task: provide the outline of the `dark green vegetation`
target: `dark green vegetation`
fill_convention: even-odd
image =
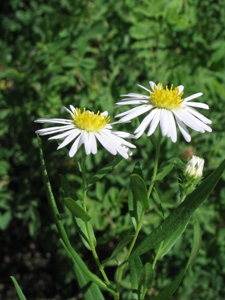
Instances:
[[[0,189],[0,261],[0,299],[16,299],[10,274],[16,277],[28,299],[67,299],[80,296],[71,266],[57,238],[46,202],[41,176],[38,147],[34,131],[41,127],[33,122],[37,118],[67,117],[62,107],[70,104],[96,111],[108,110],[112,117],[120,111],[114,111],[114,103],[120,99],[120,95],[129,92],[140,92],[137,82],[147,87],[149,79],[164,84],[185,85],[184,97],[196,92],[204,92],[198,100],[208,104],[211,109],[203,113],[213,121],[213,133],[200,134],[192,131],[192,142],[187,145],[180,136],[176,145],[164,138],[160,162],[175,156],[186,162],[193,153],[205,159],[205,178],[225,157],[224,119],[225,91],[225,1],[197,0],[182,1],[178,0],[152,0],[102,1],[65,0],[35,1],[8,0],[1,3],[0,16],[1,27],[0,52]],[[225,273],[225,228],[224,224],[225,206],[224,175],[215,190],[196,213],[203,231],[203,243],[197,260],[184,279],[174,298],[179,300],[224,299],[225,291],[223,280]],[[145,176],[152,173],[154,150],[149,140],[144,136],[136,141],[137,149],[130,161],[123,161],[101,182],[93,186],[89,194],[89,214],[93,218],[98,238],[98,250],[102,260],[109,256],[119,241],[131,228],[130,216],[126,216],[128,178],[137,159],[144,164]],[[65,175],[76,189],[80,190],[80,175],[75,163],[68,157],[66,148],[56,152],[57,142],[41,138],[50,179],[66,226],[71,233],[71,240],[92,270],[96,270],[88,250],[84,250],[63,203],[63,192],[59,189],[60,181],[58,174]],[[167,256],[158,263],[155,286],[160,289],[176,276],[184,265],[189,255],[192,232],[189,228]],[[181,174],[176,169],[158,186],[165,213],[177,206],[178,178]],[[90,175],[113,158],[102,149],[97,155],[88,157]],[[152,210],[146,220],[145,234],[158,224],[160,214]],[[122,125],[115,128],[132,131],[138,123],[134,122],[127,127]],[[107,269],[113,279],[113,265]],[[132,299],[130,294],[123,294],[124,299]]]

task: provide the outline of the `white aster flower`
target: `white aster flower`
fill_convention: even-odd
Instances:
[[[149,82],[151,90],[139,85],[137,85],[147,91],[150,95],[145,95],[134,93],[123,95],[125,98],[116,104],[117,107],[128,105],[137,104],[139,106],[119,114],[115,117],[122,117],[118,122],[127,122],[147,112],[150,112],[144,118],[141,123],[135,131],[136,138],[139,138],[144,132],[149,125],[147,136],[151,136],[154,132],[159,124],[161,129],[162,135],[171,138],[172,142],[177,142],[177,134],[176,123],[179,128],[184,138],[187,142],[191,142],[191,137],[186,127],[187,126],[196,131],[203,133],[206,131],[210,132],[213,130],[206,124],[211,124],[211,120],[205,117],[197,111],[194,107],[209,109],[208,105],[203,103],[193,102],[189,101],[202,96],[201,92],[192,95],[186,98],[182,99],[184,86],[180,85],[173,89],[173,84],[170,89],[166,86],[164,90],[162,83],[156,84],[151,81]]]
[[[112,124],[109,124],[110,118],[107,111],[102,113],[98,112],[96,114],[85,109],[81,113],[81,110],[70,105],[70,110],[64,107],[66,111],[70,113],[72,119],[46,119],[42,118],[34,121],[38,123],[53,123],[61,125],[59,126],[41,129],[36,131],[37,134],[41,135],[54,135],[48,139],[50,140],[55,139],[64,139],[57,149],[60,149],[66,146],[70,143],[73,142],[73,143],[69,151],[69,156],[72,157],[76,154],[81,145],[84,144],[84,148],[87,155],[91,153],[96,155],[97,151],[97,139],[107,151],[114,155],[118,153],[123,157],[127,159],[132,153],[129,148],[136,148],[134,145],[122,139],[130,137],[129,133],[118,131],[112,131]]]

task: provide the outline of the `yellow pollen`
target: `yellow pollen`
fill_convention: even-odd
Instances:
[[[154,88],[153,92],[150,92],[150,98],[151,96],[150,102],[152,105],[158,108],[162,108],[170,110],[175,109],[179,107],[183,100],[182,99],[183,92],[179,92],[179,91],[178,87],[177,87],[173,89],[173,85],[171,85],[170,90],[167,85],[165,89],[163,89],[163,86],[160,82],[158,85],[154,86]]]
[[[105,127],[110,121],[110,117],[109,116],[105,116],[104,114],[99,112],[99,110],[95,115],[93,112],[87,111],[86,110],[84,107],[83,112],[78,108],[77,107],[75,113],[74,111],[73,119],[76,126],[77,127],[82,130],[85,130],[89,132],[94,132],[99,131]]]

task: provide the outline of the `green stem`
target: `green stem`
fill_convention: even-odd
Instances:
[[[85,224],[89,245],[91,249],[92,254],[99,269],[107,285],[110,286],[111,284],[105,272],[104,267],[101,263],[100,261],[94,245],[93,240],[91,236],[91,232],[90,225],[89,221],[86,221]],[[81,165],[82,171],[82,183],[83,201],[83,206],[85,211],[87,212],[87,193],[86,174],[86,155],[84,151]]]
[[[140,231],[142,227],[143,220],[145,212],[143,209],[142,212],[140,216],[139,222],[138,222],[135,234],[132,240],[131,244],[125,257],[124,262],[126,262],[128,260],[133,249],[137,239]],[[119,300],[119,294],[120,286],[122,279],[123,275],[126,265],[125,263],[119,267],[118,276],[117,282],[116,289],[118,296],[114,296],[114,298],[115,300]]]
[[[69,253],[75,264],[77,264],[81,270],[85,273],[90,280],[98,285],[99,287],[115,296],[117,295],[117,293],[109,287],[97,276],[90,271],[89,270],[86,265],[75,250],[73,248],[70,242],[67,234],[63,224],[62,223],[60,219],[60,215],[58,209],[52,190],[50,182],[48,177],[47,170],[45,164],[43,153],[41,146],[41,142],[39,137],[38,137],[40,153],[41,166],[43,179],[44,184],[47,198],[51,214],[59,233],[62,240]]]
[[[155,182],[158,169],[159,159],[160,150],[161,140],[162,137],[160,132],[159,130],[158,140],[156,146],[155,160],[153,174],[151,179],[151,183],[148,190],[148,198],[150,198]]]
[[[160,145],[162,136],[161,135],[160,130],[159,132],[158,138],[157,142],[156,147],[155,161],[153,173],[150,186],[148,190],[148,198],[150,198],[152,190],[154,186],[155,181],[158,169],[159,158],[160,150]],[[135,234],[132,240],[131,244],[124,260],[125,263],[128,260],[133,249],[137,239],[140,231],[142,227],[143,220],[145,212],[145,210],[143,209],[138,223],[137,226]],[[119,300],[120,297],[119,294],[120,287],[123,275],[126,265],[124,262],[120,267],[119,271],[118,272],[118,277],[117,281],[116,290],[118,295],[114,297],[115,300]]]

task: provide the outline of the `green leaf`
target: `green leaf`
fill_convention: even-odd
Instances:
[[[111,257],[109,257],[102,262],[103,265],[106,265],[108,261],[115,257],[131,240],[133,237],[133,235],[127,235],[129,236],[124,236],[124,237],[119,243],[110,256]]]
[[[21,289],[16,279],[14,278],[16,277],[11,276],[10,277],[12,280],[16,290],[18,296],[20,300],[26,300],[26,298]]]
[[[170,250],[177,240],[182,234],[186,228],[187,225],[189,221],[189,219],[187,219],[176,228],[175,228],[174,232],[167,237],[162,243],[162,245],[160,248],[160,249],[157,254],[157,259],[160,259]]]
[[[74,217],[82,219],[84,222],[88,222],[91,218],[87,213],[82,206],[77,203],[76,201],[69,197],[66,197],[64,200],[66,206],[70,211]]]
[[[100,300],[104,300],[104,298],[100,289],[96,283],[92,282],[88,276],[83,272],[81,267],[80,266],[76,264],[75,266],[75,263],[73,267],[78,283],[82,293],[85,300],[95,300],[96,298]],[[64,248],[68,254],[71,258],[72,259],[71,255],[67,248],[65,244],[61,241]]]
[[[145,182],[140,176],[136,174],[132,174],[130,180],[130,188],[132,192],[134,199],[134,201],[138,201],[141,202],[142,205],[144,210],[147,210],[149,206],[149,202],[148,197],[147,190]]]
[[[114,169],[114,168],[122,159],[122,157],[121,156],[117,156],[116,158],[105,166],[94,174],[88,181],[88,187],[89,187],[98,181],[105,176]]]
[[[0,228],[1,230],[5,230],[9,224],[12,218],[12,213],[11,211],[7,211],[1,214],[0,212]]]
[[[212,191],[216,185],[222,174],[225,168],[225,160],[223,160],[216,170],[209,175],[197,188],[193,193],[189,194],[186,198],[162,223],[141,242],[133,252],[130,257],[130,259],[141,255],[158,246],[160,242],[161,242],[171,235],[176,229],[179,226],[184,222],[189,219],[192,214],[197,208],[208,196]]]
[[[135,258],[129,261],[130,272],[131,280],[131,284],[133,296],[133,299],[136,300],[140,298],[139,280],[139,275],[141,270],[143,266],[142,262],[140,258],[141,257],[135,257]]]
[[[172,283],[167,286],[155,299],[156,300],[168,300],[172,296],[179,286],[186,272],[195,259],[199,251],[201,244],[201,230],[198,221],[196,220],[194,224],[194,236],[192,244],[192,249],[191,254],[187,263],[185,267],[180,273],[172,282]]]
[[[71,197],[72,199],[76,199],[78,198],[76,193],[74,189],[71,186],[64,175],[60,174],[59,175],[60,181],[60,185],[63,191],[64,198],[65,197]]]
[[[74,218],[74,221],[77,228],[79,234],[84,244],[88,250],[91,250],[88,237],[87,228],[86,226],[89,226],[89,235],[95,247],[97,243],[95,236],[93,228],[89,222],[89,224],[85,224],[84,221],[79,218]]]
[[[159,180],[161,180],[170,173],[175,166],[177,166],[181,169],[183,169],[185,168],[185,164],[178,158],[172,158],[170,159],[160,167],[156,177],[156,181]]]
[[[145,289],[149,290],[152,286],[153,281],[154,277],[154,271],[151,264],[148,261],[143,267],[140,272],[139,279],[139,284],[145,288]]]
[[[70,56],[63,56],[61,60],[61,64],[64,68],[65,67],[73,68],[78,65],[78,63],[76,59]]]
[[[113,295],[117,295],[117,293],[106,285],[98,276],[91,272],[79,255],[72,246],[70,242],[62,222],[60,219],[58,208],[54,197],[49,179],[46,167],[42,149],[41,146],[41,139],[37,136],[38,140],[40,153],[41,167],[45,189],[49,206],[51,211],[51,213],[57,228],[65,247],[66,247],[67,251],[75,264],[75,266],[79,266],[82,271],[89,279],[95,283],[102,289],[107,291]]]
[[[142,203],[138,201],[136,197],[134,197],[131,187],[131,183],[130,186],[130,188],[128,194],[128,203],[129,213],[131,217],[131,219],[135,229],[136,230],[143,208],[143,207]],[[133,175],[137,175],[142,178],[142,170],[139,162],[138,161],[135,165],[132,176]]]

